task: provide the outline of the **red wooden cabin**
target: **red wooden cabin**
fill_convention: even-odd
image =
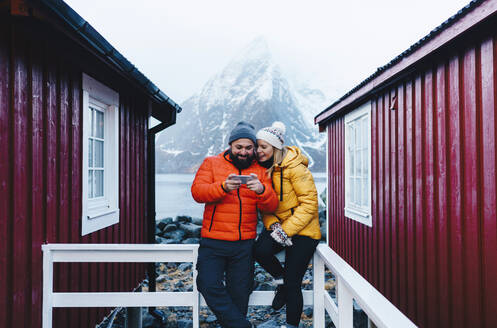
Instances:
[[[60,0],[8,0],[0,3],[0,327],[41,327],[42,279],[42,243],[147,243],[154,232],[153,184],[154,170],[154,133],[174,123],[180,108],[132,65],[80,16]],[[72,264],[55,266],[55,289],[59,291],[131,291],[145,278],[146,266],[142,264]],[[94,327],[110,309],[55,309],[53,326],[62,327]],[[148,120],[152,115],[163,123],[151,129]]]
[[[497,10],[497,0],[474,1],[316,116],[315,121],[328,136],[328,184],[329,245],[415,323],[421,327],[497,327]]]

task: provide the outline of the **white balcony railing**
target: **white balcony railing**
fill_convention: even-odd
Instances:
[[[193,328],[199,328],[199,308],[206,304],[196,288],[196,272],[195,267],[198,250],[198,245],[107,244],[49,244],[43,246],[43,328],[52,328],[52,312],[54,307],[129,307],[190,306],[193,310]],[[314,310],[313,319],[315,328],[325,327],[325,312],[326,310],[337,328],[353,328],[353,298],[358,303],[377,327],[416,327],[412,322],[330,248],[326,245],[320,243],[314,256],[313,274],[314,284],[313,290],[303,290],[304,305],[313,305]],[[53,291],[53,268],[55,262],[127,262],[131,263],[178,262],[193,262],[193,292],[82,292],[62,293]],[[249,305],[270,306],[275,291],[255,291],[251,294]],[[325,281],[325,266],[336,276],[338,307],[324,288]]]

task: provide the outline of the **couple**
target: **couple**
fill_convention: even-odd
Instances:
[[[298,148],[283,146],[284,124],[276,121],[273,126],[261,129],[255,134],[254,127],[246,122],[239,122],[231,132],[229,138],[229,148],[219,155],[206,158],[198,170],[191,188],[193,197],[197,202],[205,204],[197,264],[197,287],[223,327],[244,328],[254,327],[246,318],[249,297],[253,286],[253,260],[258,261],[262,267],[272,275],[277,286],[272,305],[276,310],[286,305],[287,327],[298,327],[303,307],[301,283],[309,262],[321,237],[319,226],[317,193],[313,178],[307,167],[308,161]],[[256,241],[257,210],[261,211],[265,228]],[[273,254],[286,250],[284,268]],[[244,185],[235,175],[250,175],[253,177]]]

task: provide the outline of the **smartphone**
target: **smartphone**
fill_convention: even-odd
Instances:
[[[247,182],[253,179],[253,177],[249,175],[234,175],[236,176],[232,176],[230,179],[236,180],[240,180],[242,184],[247,184]]]

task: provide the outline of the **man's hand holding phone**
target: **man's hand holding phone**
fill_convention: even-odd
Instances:
[[[240,175],[230,174],[227,178],[224,184],[225,188],[228,192],[238,189],[242,184],[246,184],[247,188],[261,195],[264,191],[264,187],[258,178],[257,174],[252,173],[251,175]]]

